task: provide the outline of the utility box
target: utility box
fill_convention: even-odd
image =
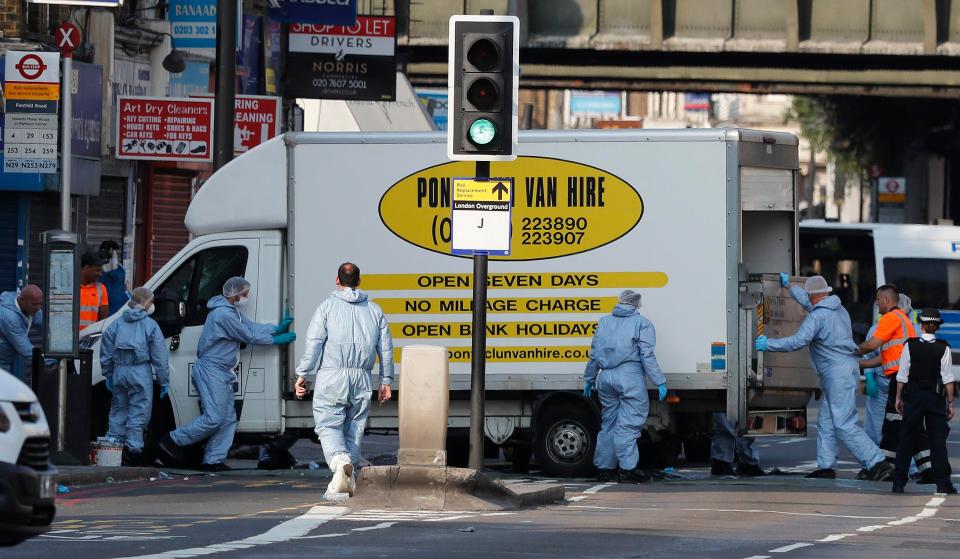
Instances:
[[[428,466],[445,467],[447,463],[446,456],[446,440],[449,408],[448,355],[446,347],[413,345],[403,347],[402,352],[398,399],[399,409],[399,441],[398,464],[402,466]]]

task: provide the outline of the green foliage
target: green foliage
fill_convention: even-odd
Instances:
[[[955,101],[937,99],[855,96],[796,96],[786,118],[800,122],[803,135],[811,141],[815,150],[829,150],[842,170],[853,173],[861,173],[872,164],[880,164],[889,173],[898,173],[905,158],[920,150],[946,154],[958,149],[956,130],[960,123],[960,108]]]

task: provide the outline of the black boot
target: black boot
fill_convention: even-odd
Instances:
[[[716,476],[731,476],[736,477],[737,475],[731,463],[715,459],[711,461],[711,475]]]
[[[159,441],[158,445],[160,452],[160,459],[163,464],[168,467],[182,467],[185,462],[184,448],[174,442],[168,433]]]
[[[942,483],[938,483],[937,486],[936,492],[953,495],[959,494],[957,488],[953,485],[951,481],[947,480],[947,481]]]
[[[766,475],[766,472],[756,464],[750,464],[738,463],[736,470],[736,475],[740,477],[761,477]]]
[[[872,467],[868,470],[866,479],[872,481],[891,481],[895,468],[890,462],[883,460]]]
[[[824,468],[826,469],[818,469],[805,476],[805,478],[814,479],[836,479],[836,471],[833,469]]]
[[[223,462],[219,462],[210,464],[206,463],[201,464],[200,469],[201,471],[212,472],[218,472],[229,471],[233,469]]]
[[[124,448],[122,452],[121,462],[121,466],[128,467],[141,467],[147,465],[141,452],[132,452],[129,448]]]
[[[614,483],[619,482],[619,478],[618,473],[616,469],[598,469],[597,481],[599,481],[603,483],[614,482]]]
[[[619,483],[626,483],[639,484],[642,483],[650,483],[652,480],[643,470],[638,467],[630,470],[619,469]]]
[[[919,472],[915,479],[917,484],[935,484],[938,482],[934,477],[932,468],[929,468],[921,472]]]
[[[894,483],[892,489],[892,493],[897,494],[901,494],[905,493],[905,487],[903,484],[899,484],[895,482]]]

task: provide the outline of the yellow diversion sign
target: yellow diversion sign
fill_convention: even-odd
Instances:
[[[511,162],[491,162],[490,176],[514,178],[511,255],[493,258],[508,260],[537,260],[581,253],[610,243],[631,231],[641,219],[644,209],[642,199],[634,187],[615,175],[595,167],[570,161],[543,157],[521,157]],[[420,170],[402,179],[390,187],[380,200],[379,210],[381,219],[387,228],[401,239],[423,248],[445,254],[450,254],[451,212],[451,186],[454,177],[473,176],[474,166],[473,162],[451,162]]]

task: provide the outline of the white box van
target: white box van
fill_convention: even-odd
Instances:
[[[18,379],[4,370],[0,370],[0,546],[14,544],[47,531],[55,515],[56,469],[49,461],[50,432],[42,409],[33,391]]]
[[[949,342],[953,350],[955,375],[960,375],[960,267],[960,226],[860,223],[851,224],[806,219],[800,223],[799,242],[800,270],[803,275],[823,274],[850,312],[856,341],[861,342],[876,318],[875,297],[877,287],[890,282],[911,298],[914,309],[918,311],[930,307],[939,309],[945,322],[936,335]]]
[[[748,412],[763,417],[763,433],[805,434],[805,406],[818,381],[801,351],[795,360],[758,356],[754,350],[759,302],[783,296],[773,272],[796,271],[796,211],[797,139],[794,135],[745,129],[651,131],[530,131],[521,134],[518,160],[491,163],[491,176],[513,179],[513,240],[510,256],[490,258],[485,433],[492,443],[513,447],[519,460],[531,449],[550,475],[589,474],[598,422],[598,402],[581,397],[584,367],[597,320],[612,310],[621,289],[639,289],[643,295],[642,311],[657,328],[656,352],[673,399],[652,404],[647,429],[654,441],[683,441],[704,450],[712,411],[725,411],[746,426]],[[447,161],[443,133],[299,133],[273,139],[232,161],[208,179],[190,205],[185,222],[194,239],[146,283],[158,296],[156,319],[171,337],[171,396],[153,416],[157,430],[187,423],[199,414],[198,396],[189,379],[208,303],[229,276],[244,275],[253,285],[245,312],[254,321],[275,322],[291,308],[299,340],[286,351],[270,346],[242,347],[237,374],[238,439],[255,439],[282,432],[311,433],[314,425],[310,403],[293,398],[293,366],[301,355],[309,317],[333,289],[337,266],[349,260],[361,267],[361,286],[385,309],[397,348],[425,342],[450,348],[450,434],[464,433],[469,423],[471,260],[450,255],[450,178],[474,175],[472,163]],[[800,322],[799,306],[766,315],[765,325],[786,334]],[[397,409],[394,404],[373,408],[369,429],[397,429]],[[100,324],[86,328],[83,344],[96,350]]]

